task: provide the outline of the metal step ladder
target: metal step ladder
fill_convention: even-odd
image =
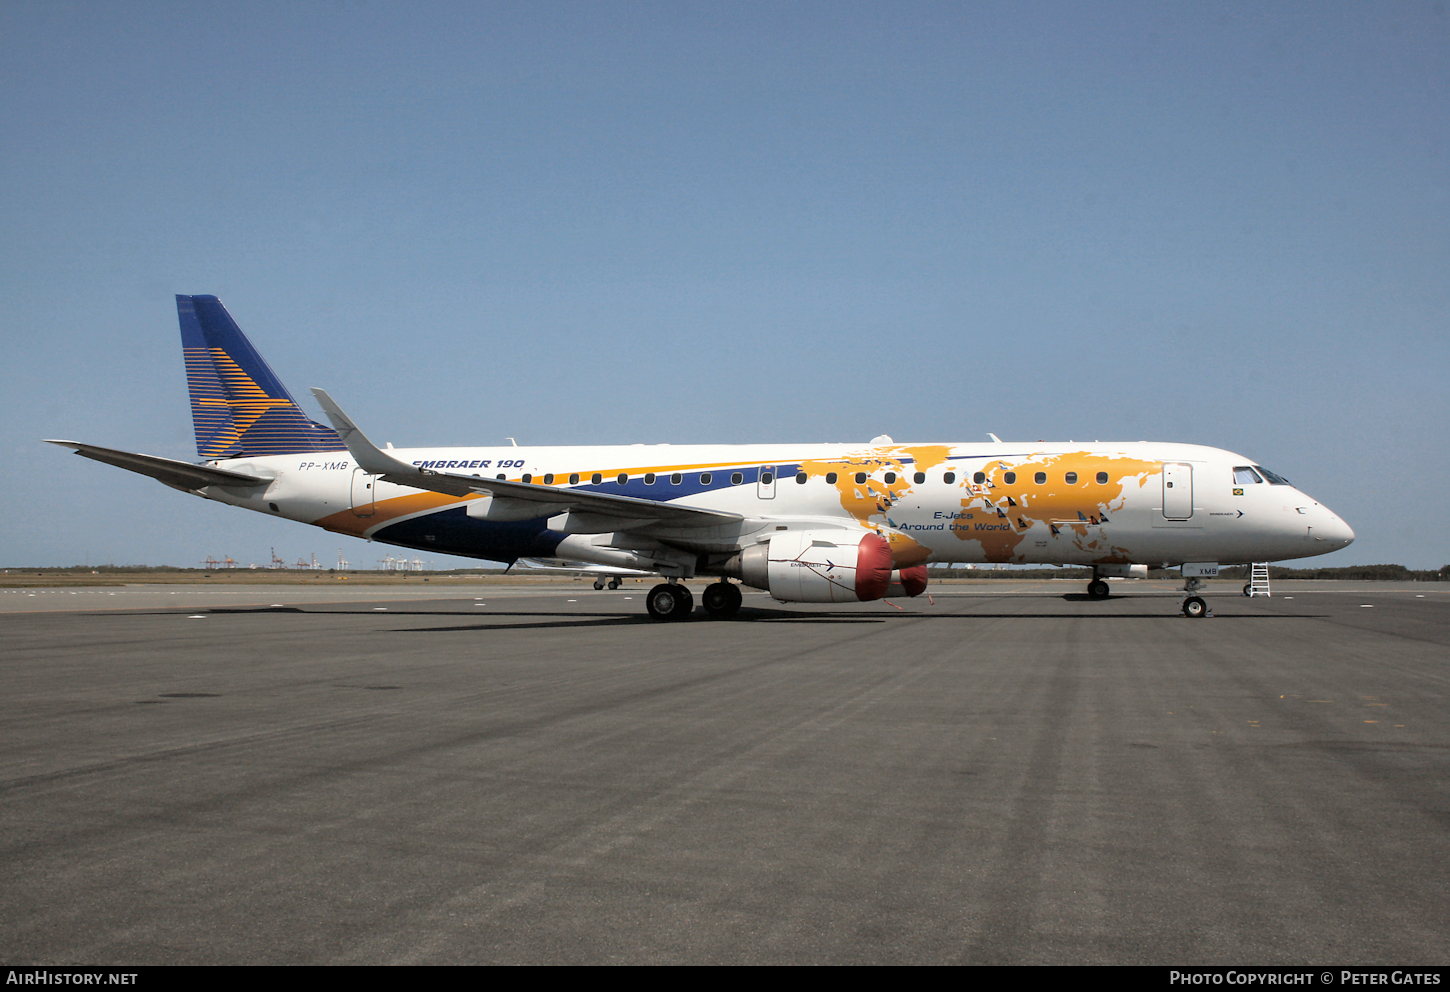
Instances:
[[[1267,562],[1256,562],[1251,564],[1251,577],[1245,588],[1244,594],[1249,597],[1261,596],[1270,597],[1270,589],[1269,570]]]

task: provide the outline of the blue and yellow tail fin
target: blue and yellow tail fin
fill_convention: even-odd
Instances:
[[[176,296],[198,455],[207,459],[230,458],[345,450],[345,446],[335,431],[308,418],[215,296]]]

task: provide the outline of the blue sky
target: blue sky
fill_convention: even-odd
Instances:
[[[267,556],[380,559],[385,549],[204,502],[37,442],[51,436],[194,459],[172,294],[216,293],[294,393],[324,385],[375,438],[400,444],[718,442],[1011,437],[1189,441],[1234,449],[1282,473],[1351,522],[1360,540],[1321,563],[1450,563],[1442,517],[1450,464],[1450,16],[1444,2],[1131,4],[568,3],[9,3],[0,6],[0,330],[1,562],[193,564],[209,554],[265,563]]]

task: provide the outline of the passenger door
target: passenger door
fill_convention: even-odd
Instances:
[[[377,477],[369,474],[360,468],[355,468],[352,475],[350,497],[352,512],[359,517],[372,517],[375,512],[375,498]]]
[[[1179,463],[1163,463],[1162,468],[1163,500],[1162,505],[1162,515],[1168,520],[1189,520],[1193,514],[1193,485],[1191,465]]]

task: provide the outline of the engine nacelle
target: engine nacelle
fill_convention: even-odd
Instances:
[[[747,548],[728,564],[726,571],[746,584],[764,589],[780,601],[822,603],[878,600],[886,595],[892,578],[892,561],[889,543],[881,535],[843,529],[778,533],[767,543]]]

